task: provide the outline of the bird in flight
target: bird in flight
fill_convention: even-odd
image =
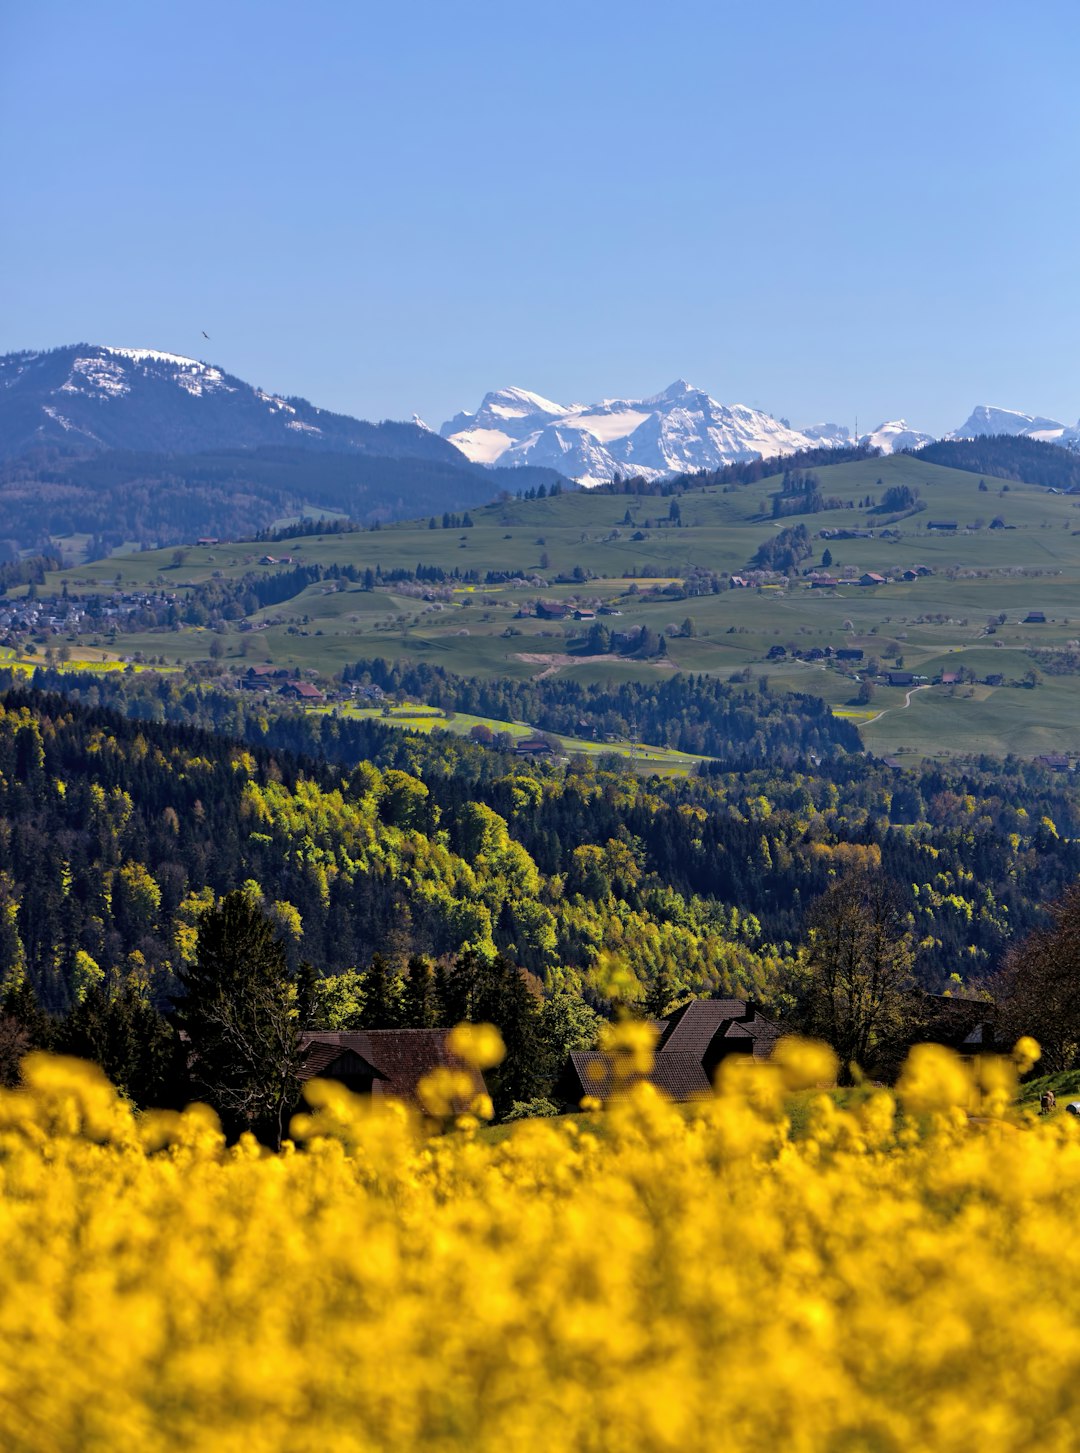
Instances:
[[[202,332],[202,336],[209,341],[210,341],[209,335],[204,331],[206,330],[201,330]]]

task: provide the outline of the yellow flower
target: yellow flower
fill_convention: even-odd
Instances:
[[[466,1063],[480,1070],[492,1068],[500,1064],[505,1056],[505,1047],[499,1030],[491,1024],[479,1024],[461,1023],[451,1030],[447,1040],[451,1052]]]

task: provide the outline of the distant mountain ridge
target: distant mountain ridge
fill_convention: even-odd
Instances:
[[[1053,419],[989,405],[979,405],[958,429],[945,436],[946,439],[962,439],[1004,435],[1028,437],[1044,443],[1050,443],[1080,453],[1080,423],[1071,427]]]
[[[618,474],[657,478],[794,453],[813,447],[847,448],[855,443],[851,432],[842,424],[815,424],[801,430],[760,410],[741,404],[724,405],[680,378],[658,395],[642,399],[605,399],[596,404],[563,405],[527,390],[511,387],[488,393],[475,413],[462,412],[443,424],[439,434],[476,462],[487,465],[544,464],[588,486],[610,481]],[[885,452],[927,444],[933,436],[913,430],[903,420],[882,424],[867,440]]]
[[[281,447],[421,459],[466,467],[466,461],[458,450],[418,423],[372,423],[322,410],[302,399],[271,394],[202,361],[152,349],[76,344],[44,352],[27,351],[0,356],[0,457],[10,458],[42,446],[94,451],[109,449],[187,454],[221,449]]]
[[[329,412],[300,399],[267,393],[206,362],[152,349],[77,344],[44,352],[25,351],[0,357],[0,561],[30,548],[67,552],[66,537],[89,536],[88,552],[95,557],[126,542],[144,545],[183,543],[199,536],[237,538],[264,529],[279,517],[336,513],[367,524],[460,510],[486,503],[504,488],[518,489],[566,482],[551,470],[529,470],[509,476],[479,466],[418,421],[373,423]]]

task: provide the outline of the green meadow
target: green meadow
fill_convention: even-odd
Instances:
[[[1080,501],[1036,486],[978,476],[896,456],[816,469],[822,492],[853,507],[771,519],[778,478],[739,488],[704,487],[679,496],[680,524],[668,521],[669,499],[573,492],[541,500],[508,500],[472,511],[473,527],[447,530],[424,519],[366,532],[141,552],[59,572],[44,587],[109,592],[118,586],[186,593],[206,582],[283,568],[258,564],[266,550],[295,562],[386,571],[436,565],[446,570],[514,572],[548,582],[436,589],[426,601],[411,588],[320,582],[287,602],[231,623],[223,636],[200,628],[119,635],[100,652],[127,658],[140,654],[182,665],[209,660],[211,643],[219,640],[226,669],[264,661],[314,670],[327,679],[361,657],[430,662],[464,675],[527,677],[556,674],[594,680],[654,679],[673,670],[768,678],[773,685],[817,693],[858,724],[868,747],[889,753],[1080,751],[1080,689],[1066,662],[1033,655],[1043,648],[1061,652],[1080,637]],[[800,574],[784,589],[729,590],[685,599],[661,593],[698,568],[726,577],[745,572],[759,545],[781,529],[802,523],[812,536],[813,554],[799,569],[821,566],[824,549],[831,551],[830,573],[893,572],[921,565],[933,572],[914,581],[867,588],[843,580],[835,590],[813,590]],[[667,658],[644,660],[585,655],[582,624],[518,615],[539,598],[606,607],[620,614],[602,619],[612,631],[645,625],[666,636]],[[875,687],[871,702],[858,701],[857,668],[791,660],[793,649],[860,647],[868,659],[928,676],[966,669],[980,680],[1001,675],[1005,685],[936,686],[910,695],[900,688]],[[924,509],[888,524],[893,538],[880,538],[887,519],[859,505],[897,483],[918,489]],[[873,539],[821,540],[820,530],[874,530]],[[72,643],[73,653],[94,655],[85,638]],[[558,584],[576,569],[591,579]],[[1043,612],[1045,624],[1025,623],[1031,611]],[[956,531],[933,530],[942,521],[956,521]],[[767,659],[781,645],[786,659]]]

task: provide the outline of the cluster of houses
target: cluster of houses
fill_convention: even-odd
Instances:
[[[856,585],[863,588],[871,588],[898,582],[910,583],[934,573],[929,567],[920,565],[910,567],[900,572],[885,574],[870,571],[864,572],[860,575],[842,578],[819,572],[812,573],[809,578],[809,589],[834,589],[847,585]]]
[[[131,623],[132,618],[152,609],[157,614],[163,604],[175,603],[176,595],[142,591],[115,591],[109,595],[89,594],[84,597],[71,593],[37,597],[32,594],[16,599],[0,598],[0,632],[13,635],[25,634],[55,636],[102,630]]]
[[[521,608],[516,614],[516,618],[523,619],[532,616],[539,619],[551,621],[561,621],[570,620],[590,622],[598,617],[609,616],[621,616],[621,610],[610,605],[602,604],[592,607],[570,601],[548,600],[537,600],[534,609]]]
[[[643,1080],[653,1084],[678,1103],[710,1097],[721,1062],[734,1055],[755,1063],[767,1063],[783,1031],[750,1002],[732,998],[692,1000],[662,1020],[653,1021],[657,1037],[651,1070],[624,1070],[615,1057],[598,1050],[570,1052],[551,1094],[561,1111],[576,1110],[585,1099],[611,1104]],[[334,1079],[355,1093],[395,1099],[425,1114],[419,1091],[420,1080],[443,1066],[468,1073],[472,1089],[454,1109],[463,1114],[474,1095],[488,1092],[481,1073],[463,1063],[449,1048],[447,1031],[439,1029],[357,1031],[313,1031],[304,1035],[302,1078]],[[914,1037],[946,1044],[968,1058],[1001,1051],[995,1037],[992,1006],[982,1002],[919,994]]]

